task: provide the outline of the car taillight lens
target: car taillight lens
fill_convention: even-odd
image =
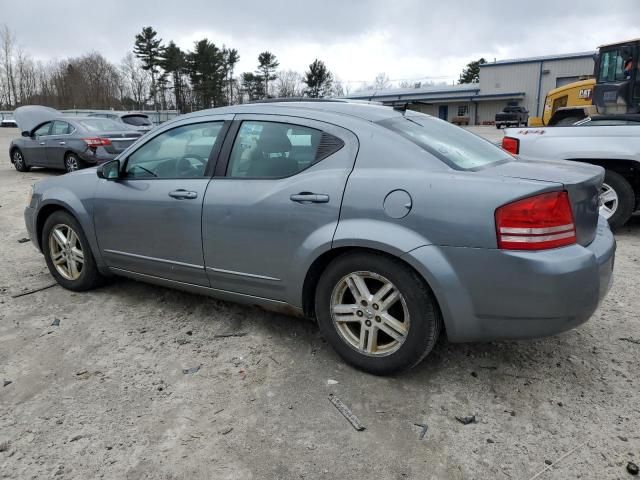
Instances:
[[[502,141],[502,148],[506,151],[510,153],[515,155],[519,153],[519,139],[514,138],[510,137],[504,137]]]
[[[560,247],[577,243],[576,232],[569,197],[566,191],[546,193],[527,198],[502,206],[496,210],[495,215],[498,245],[499,249],[526,250],[540,250]]]
[[[107,138],[93,137],[95,138],[83,138],[84,141],[87,145],[88,146],[93,148],[101,146],[106,146],[111,145],[111,141]]]

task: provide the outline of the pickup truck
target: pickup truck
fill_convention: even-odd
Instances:
[[[605,169],[605,177],[600,193],[600,214],[606,218],[613,229],[623,226],[640,206],[640,118],[630,120],[631,116],[624,117],[612,115],[588,118],[571,126],[530,128],[510,128],[505,130],[505,135],[502,141],[502,148],[526,161],[550,161],[565,160],[582,162],[600,166]]]
[[[495,126],[499,129],[503,127],[513,126],[517,127],[522,126],[527,126],[529,115],[529,113],[527,109],[521,106],[507,106],[500,112],[496,113],[495,118]]]

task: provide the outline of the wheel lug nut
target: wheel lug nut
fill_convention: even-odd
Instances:
[[[367,306],[367,302],[364,300],[362,300],[361,303],[362,306]]]
[[[361,316],[363,316],[363,312],[360,310],[357,311],[357,316],[363,317]]]
[[[379,307],[377,303],[376,305],[374,302],[373,307],[373,309],[376,310],[378,310]]]
[[[365,325],[368,327],[370,327],[372,324],[370,320],[366,320]]]
[[[376,322],[381,322],[381,318],[380,316],[376,316],[375,318]]]

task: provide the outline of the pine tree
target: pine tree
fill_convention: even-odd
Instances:
[[[463,71],[460,75],[458,83],[461,84],[478,83],[479,79],[480,65],[487,63],[484,58],[480,58],[479,60],[470,62]]]
[[[233,88],[235,81],[233,76],[234,72],[235,65],[239,62],[240,58],[237,49],[228,49],[223,46],[223,54],[225,59],[227,75],[226,81],[227,83],[227,102],[229,105],[233,104]]]
[[[225,60],[223,52],[214,44],[206,39],[195,42],[194,51],[187,54],[189,76],[196,97],[201,108],[209,108],[219,106],[224,104],[225,92],[224,86],[227,73]]]
[[[269,95],[269,82],[276,79],[276,76],[274,74],[279,64],[274,54],[268,51],[266,51],[259,54],[258,59],[259,64],[256,73],[262,76],[264,83],[264,94],[267,98]]]
[[[185,53],[171,40],[164,50],[164,56],[160,64],[161,68],[170,76],[171,74],[176,105],[176,108],[181,112],[185,112],[184,97],[184,90],[185,86],[183,77],[186,71],[187,63]]]
[[[315,59],[314,62],[309,65],[309,70],[305,74],[304,82],[307,86],[306,95],[312,98],[320,98],[331,94],[333,80],[333,76],[326,66],[322,61]]]
[[[156,76],[163,54],[163,49],[161,45],[162,39],[156,39],[157,32],[151,27],[143,27],[142,32],[135,37],[134,53],[142,62],[144,69],[150,72],[151,78],[151,92],[153,99],[154,109],[157,109],[157,93]]]

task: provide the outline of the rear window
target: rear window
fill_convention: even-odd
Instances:
[[[110,119],[96,117],[96,118],[89,119],[77,120],[77,124],[78,123],[88,131],[90,132],[113,131],[125,130],[128,128],[123,126],[115,121]]]
[[[444,121],[425,115],[412,115],[408,116],[396,117],[377,122],[382,126],[394,131],[417,145],[453,168],[460,170],[472,170],[514,159],[503,150],[484,139],[461,128]]]
[[[147,116],[141,115],[131,115],[129,116],[123,116],[122,121],[128,124],[136,126],[151,126],[152,123]]]

